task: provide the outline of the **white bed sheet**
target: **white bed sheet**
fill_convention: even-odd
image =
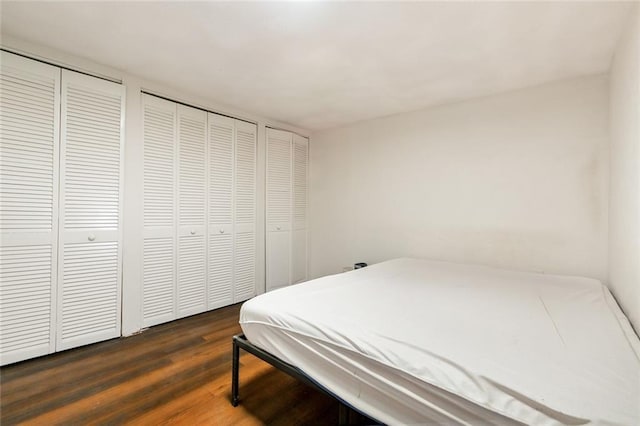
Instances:
[[[325,277],[258,296],[242,305],[239,322],[249,341],[300,369],[354,407],[387,424],[607,424],[640,425],[640,342],[606,287],[595,279],[517,272],[480,266],[414,259],[396,259],[351,272]]]

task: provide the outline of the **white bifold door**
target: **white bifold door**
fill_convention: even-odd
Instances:
[[[267,181],[266,204],[266,291],[307,280],[307,195],[308,139],[290,132],[274,129],[267,129]]]
[[[234,275],[233,302],[237,303],[249,299],[255,295],[256,269],[256,191],[256,143],[257,133],[255,124],[235,120],[234,179]]]
[[[62,112],[60,170],[60,235],[58,271],[57,348],[59,350],[120,336],[121,326],[121,312],[122,194],[122,174],[124,89],[121,85],[72,72],[62,70]]]
[[[143,221],[144,225],[143,236],[143,318],[145,326],[156,324],[175,319],[177,315],[176,269],[177,235],[176,229],[177,207],[177,122],[177,104],[143,94],[143,144],[144,148],[143,167],[144,178],[143,191]]]
[[[292,235],[292,250],[291,283],[297,283],[307,280],[307,228],[308,226],[307,221],[308,201],[307,197],[308,165],[308,139],[293,133],[293,140],[292,149],[293,153],[292,178],[292,222],[293,226]]]
[[[209,268],[208,272],[209,284],[209,310],[246,300],[255,295],[256,265],[256,125],[227,117],[209,113]]]
[[[124,90],[121,85],[54,67],[1,51],[0,72],[0,227],[1,237],[0,260],[0,365],[114,337],[120,336],[122,162]]]
[[[61,69],[1,52],[0,71],[0,217],[1,244],[0,253],[0,360],[2,365],[53,352],[55,348],[56,273],[58,241],[58,182]]]
[[[143,324],[149,326],[245,300],[255,295],[256,233],[256,125],[239,120],[188,107],[145,94],[143,98],[144,134],[144,207]]]
[[[143,274],[143,314],[144,326],[152,325],[205,311],[206,275],[206,168],[207,116],[206,112],[145,94],[143,98],[144,189]]]
[[[177,292],[177,314],[178,318],[206,311],[206,268],[205,264],[206,254],[206,202],[205,198],[206,176],[206,142],[207,112],[177,104],[178,184]]]

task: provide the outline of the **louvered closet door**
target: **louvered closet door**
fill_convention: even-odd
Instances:
[[[267,128],[267,163],[266,238],[267,251],[266,268],[266,285],[267,291],[290,284],[291,218],[292,187],[291,182],[292,155],[291,151],[292,139],[292,133]]]
[[[53,352],[55,348],[55,323],[52,315],[56,292],[58,173],[60,69],[4,52],[0,52],[0,300],[0,365],[6,364]]]
[[[292,284],[307,280],[307,193],[308,147],[308,139],[295,134],[293,136],[293,224],[292,247]]]
[[[235,247],[234,258],[235,262],[234,273],[235,280],[234,291],[234,303],[246,300],[255,295],[256,266],[256,141],[257,129],[256,125],[238,120],[236,120],[235,179],[234,203],[235,207]]]
[[[209,221],[208,282],[208,308],[213,309],[228,305],[233,303],[233,254],[234,250],[233,221],[234,155],[235,123],[234,119],[209,113],[208,118],[209,195],[208,200]]]
[[[119,336],[121,327],[120,303],[121,285],[121,231],[123,126],[124,86],[63,69],[62,82],[61,174],[60,232],[57,319],[57,351]]]
[[[143,95],[144,187],[144,231],[143,254],[143,325],[147,327],[175,319],[177,315],[176,306],[176,230],[177,188],[176,184],[177,134],[176,118],[177,108],[176,104],[153,96]]]
[[[178,260],[177,291],[178,317],[182,317],[205,311],[207,307],[206,300],[206,227],[205,216],[206,154],[207,112],[178,104]]]

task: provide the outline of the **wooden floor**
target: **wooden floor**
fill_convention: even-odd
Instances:
[[[267,424],[271,425],[338,424],[338,404],[330,398],[306,386],[247,353],[243,353],[240,360],[240,405],[234,409],[230,403],[231,359],[231,337],[241,331],[238,322],[239,304],[150,328],[139,335],[107,341],[0,368],[0,423],[4,426],[16,424],[133,424],[142,425],[175,424],[248,425]]]

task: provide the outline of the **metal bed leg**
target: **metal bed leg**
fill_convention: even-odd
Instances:
[[[349,423],[349,408],[343,404],[339,402],[338,421],[338,425],[342,426],[344,425],[348,425]]]
[[[233,340],[232,372],[232,401],[231,399],[232,406],[236,407],[239,402],[239,391],[238,387],[239,383],[239,347],[237,343],[235,337]]]
[[[239,353],[241,348],[278,369],[329,396],[335,399],[339,402],[339,424],[344,425],[352,424],[353,415],[363,416],[356,420],[361,423],[362,418],[371,423],[378,424],[383,424],[364,415],[318,383],[313,379],[297,368],[283,361],[249,342],[243,334],[233,335],[232,376],[232,389],[231,402],[234,407],[239,404]]]

